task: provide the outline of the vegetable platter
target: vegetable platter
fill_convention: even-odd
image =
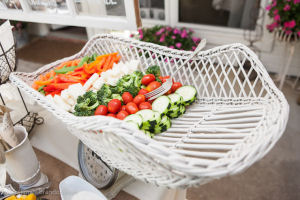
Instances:
[[[191,52],[175,50],[157,45],[111,35],[97,35],[92,38],[79,53],[47,65],[32,73],[15,72],[11,74],[10,80],[59,119],[66,124],[70,132],[98,154],[108,164],[144,181],[160,186],[175,188],[185,188],[206,183],[212,180],[241,172],[263,157],[273,147],[284,131],[287,122],[289,109],[286,99],[276,87],[256,55],[242,44],[233,44],[218,47],[201,52],[174,76],[173,90],[151,102],[144,98],[143,94],[156,88],[184,62]],[[256,73],[256,80],[250,81],[248,75]],[[246,72],[243,65],[250,62],[251,68]],[[54,84],[66,84],[61,87]]]

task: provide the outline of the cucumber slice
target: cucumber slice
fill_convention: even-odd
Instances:
[[[167,114],[167,113],[171,106],[171,102],[169,97],[165,96],[161,96],[157,98],[152,104],[152,110],[153,110],[161,114],[162,115]]]
[[[141,115],[137,114],[133,114],[129,115],[123,120],[127,122],[131,121],[135,122],[140,128],[142,125],[143,119]]]
[[[171,104],[171,108],[168,110],[167,115],[171,118],[175,118],[181,115],[182,114],[180,110],[181,106],[183,106],[183,100],[182,96],[179,95],[179,94],[173,93],[175,94],[171,94],[167,96],[170,98]]]
[[[166,114],[171,118],[176,118],[180,116],[185,113],[185,109],[186,110],[184,105],[181,105],[175,109],[170,109],[168,113]]]
[[[161,133],[165,131],[169,128],[171,127],[171,121],[169,117],[165,115],[165,116],[162,117],[161,122],[157,125],[155,126],[153,134],[154,133],[156,134]]]
[[[178,94],[174,93],[167,96],[170,98],[171,103],[171,107],[175,106],[179,107],[183,102],[183,100],[182,96],[181,96]]]
[[[136,122],[129,120],[131,121],[125,121],[131,125],[129,126],[131,126],[137,129],[140,129],[138,124]]]
[[[178,94],[183,97],[183,101],[185,106],[192,104],[196,99],[197,92],[195,88],[192,86],[183,86],[179,88],[178,88],[175,93]]]
[[[161,117],[160,113],[153,111],[149,109],[145,109],[145,110],[138,111],[137,114],[141,115],[143,120],[142,127],[143,130],[149,130],[161,121]]]

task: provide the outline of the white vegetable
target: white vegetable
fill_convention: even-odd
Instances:
[[[99,90],[102,86],[104,83],[103,77],[102,76],[96,80],[93,84],[92,89],[94,89]]]
[[[87,91],[92,85],[99,77],[100,76],[96,73],[94,73],[87,81],[84,85],[83,87],[85,91],[86,90]]]
[[[58,95],[54,95],[54,98],[53,99],[56,104],[57,105],[61,108],[67,111],[71,111],[71,106],[69,104],[65,103],[63,99]]]
[[[76,101],[77,98],[85,93],[85,91],[83,87],[80,83],[75,84],[71,85],[70,85],[68,89],[67,88],[69,96],[74,100]]]

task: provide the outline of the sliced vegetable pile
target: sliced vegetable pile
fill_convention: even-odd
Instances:
[[[82,116],[103,115],[117,118],[123,120],[144,131],[147,135],[151,136],[165,131],[171,127],[171,119],[176,118],[185,113],[186,107],[194,102],[196,98],[196,89],[191,86],[184,86],[179,82],[174,82],[170,90],[164,95],[159,97],[153,101],[149,101],[145,98],[145,94],[156,89],[170,77],[166,76],[162,77],[159,66],[152,66],[147,69],[145,74],[138,70],[139,66],[139,61],[133,60],[124,63],[119,61],[121,57],[116,53],[98,56],[94,55],[85,57],[80,60],[70,61],[63,63],[54,70],[43,76],[41,76],[39,80],[35,81],[33,87],[39,91],[45,94],[47,98],[63,109],[72,113],[77,116]],[[66,84],[60,87],[55,84]],[[56,89],[49,90],[53,87]]]

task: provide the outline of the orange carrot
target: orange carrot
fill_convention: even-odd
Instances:
[[[109,65],[112,59],[112,58],[111,54],[110,56],[108,56],[103,66],[103,71],[106,71],[109,67]]]

